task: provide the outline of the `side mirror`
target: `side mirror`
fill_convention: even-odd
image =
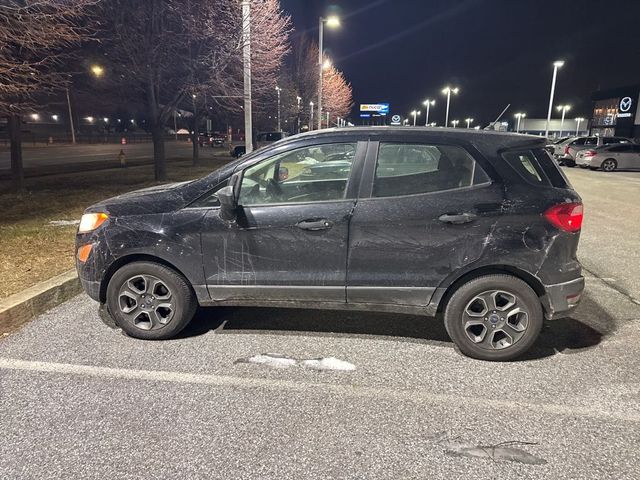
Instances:
[[[232,221],[236,219],[237,211],[237,199],[235,195],[234,187],[230,185],[219,190],[216,195],[220,203],[219,216],[224,220],[228,221]]]

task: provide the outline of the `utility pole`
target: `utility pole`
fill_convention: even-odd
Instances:
[[[252,106],[251,83],[251,44],[250,23],[251,19],[250,6],[250,0],[242,0],[243,30],[243,63],[244,85],[244,103],[245,137],[245,151],[247,154],[253,151],[252,125]]]
[[[69,90],[67,86],[66,91],[66,96],[68,105],[68,109],[70,126],[71,131],[72,143],[74,145],[76,144],[76,140],[74,127],[72,110],[70,100]]]

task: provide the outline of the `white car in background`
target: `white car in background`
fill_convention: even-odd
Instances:
[[[605,145],[591,149],[587,149],[577,152],[575,161],[577,165],[583,168],[600,169],[609,172],[619,169],[640,169],[640,145],[632,143]]]

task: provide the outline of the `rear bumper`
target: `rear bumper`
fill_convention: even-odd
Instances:
[[[562,283],[545,286],[546,294],[540,298],[545,310],[545,316],[547,320],[552,320],[568,316],[573,309],[577,306],[581,299],[585,283],[584,276],[577,279]]]

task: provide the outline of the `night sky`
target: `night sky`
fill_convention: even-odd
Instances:
[[[296,33],[305,32],[317,39],[318,16],[338,12],[343,25],[337,29],[325,29],[325,51],[352,84],[356,106],[352,115],[357,118],[357,104],[389,101],[392,114],[406,115],[415,108],[424,109],[421,104],[425,98],[437,98],[429,120],[444,123],[444,97],[440,91],[448,84],[461,87],[459,95],[452,99],[450,119],[474,118],[486,124],[494,119],[509,102],[511,107],[505,116],[512,121],[514,112],[523,111],[530,118],[546,117],[554,59],[564,59],[566,64],[559,72],[554,104],[570,104],[574,106],[568,115],[590,117],[592,91],[640,83],[640,0],[344,0],[337,2],[318,0],[281,0],[283,8],[291,15]]]

